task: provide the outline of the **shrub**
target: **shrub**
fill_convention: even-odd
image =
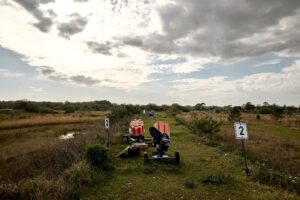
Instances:
[[[185,187],[192,189],[195,188],[195,184],[193,180],[188,180],[188,178],[185,182]]]
[[[16,109],[23,110],[27,112],[34,113],[39,113],[40,111],[40,107],[37,103],[28,101],[17,101],[14,107]]]
[[[217,121],[210,117],[206,117],[201,119],[196,119],[191,122],[190,124],[190,128],[197,133],[203,133],[209,135],[209,137],[212,137],[215,133],[219,132],[221,124],[217,122]]]
[[[178,104],[174,104],[170,106],[167,110],[168,111],[166,111],[169,116],[175,116],[181,112],[180,106]]]
[[[285,116],[283,114],[284,112],[284,110],[282,108],[278,107],[274,107],[272,110],[271,115],[274,120],[277,121]]]
[[[116,121],[121,119],[127,116],[129,116],[129,113],[126,107],[127,106],[116,106],[114,107],[113,107],[109,116],[110,119],[112,123],[115,123]]]
[[[88,145],[85,152],[85,159],[94,166],[102,168],[104,167],[105,168],[108,163],[108,153],[106,149],[101,145],[97,144],[91,144],[93,145]]]
[[[228,184],[233,182],[233,177],[229,175],[219,174],[215,175],[210,175],[205,177],[201,180],[203,184],[204,183],[219,184]]]
[[[232,123],[238,121],[242,120],[241,119],[241,108],[239,107],[233,107],[233,108],[229,110],[228,121]]]
[[[15,183],[2,183],[0,186],[0,199],[20,199],[20,193],[18,187]]]
[[[72,165],[69,169],[65,171],[63,175],[63,179],[64,183],[70,187],[75,190],[79,190],[88,186],[92,185],[92,170],[87,162],[80,162]]]
[[[297,193],[300,194],[300,178],[298,177],[287,176],[282,174],[277,171],[270,169],[269,169],[264,166],[260,166],[255,172],[253,177],[261,183],[277,187],[289,190]]]
[[[59,185],[57,181],[53,181],[44,179],[44,178],[39,177],[37,178],[31,179],[23,181],[19,184],[20,199],[26,199],[30,200],[35,199],[61,199],[63,195],[63,188]]]

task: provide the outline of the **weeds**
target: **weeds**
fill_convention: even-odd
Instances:
[[[184,184],[186,188],[194,189],[196,185],[193,180],[191,180],[187,179],[186,181],[185,179],[185,184]]]
[[[254,170],[253,179],[259,181],[257,182],[261,183],[274,186],[276,187],[285,189],[290,191],[295,192],[300,195],[300,178],[298,177],[296,177],[284,175],[277,171],[270,169],[269,169],[262,165],[259,166],[259,167]]]
[[[198,119],[194,119],[194,120],[190,122],[189,127],[191,130],[199,134],[201,133],[205,134],[209,136],[209,138],[213,138],[212,137],[215,133],[219,132],[221,124],[217,122],[217,121],[210,117],[204,117],[206,118]]]
[[[109,160],[108,159],[108,153],[107,149],[106,149],[102,146],[98,144],[90,144],[92,145],[88,145],[85,151],[85,155],[84,156],[87,161],[92,165],[99,168],[106,168],[108,165]]]
[[[233,183],[234,180],[233,177],[227,174],[228,175],[220,174],[211,174],[213,175],[209,175],[203,178],[201,181],[203,183],[220,184],[228,184]]]

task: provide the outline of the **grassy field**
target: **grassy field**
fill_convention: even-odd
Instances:
[[[256,159],[267,165],[269,168],[273,168],[284,173],[284,174],[292,176],[300,176],[300,172],[299,168],[300,164],[300,129],[296,122],[298,121],[300,115],[289,116],[285,116],[285,118],[279,121],[275,121],[268,115],[261,115],[261,120],[256,120],[256,115],[254,114],[242,113],[242,121],[247,123],[250,138],[247,142],[246,149],[250,157],[256,160]],[[236,148],[240,148],[240,141],[236,140],[233,131],[233,125],[228,122],[226,113],[202,112],[197,113],[184,113],[178,116],[180,118],[188,122],[192,120],[193,117],[197,117],[201,118],[205,116],[209,116],[217,120],[222,123],[221,130],[215,137],[232,145]],[[289,125],[293,124],[293,126]]]
[[[7,180],[11,179],[17,181],[27,177],[31,177],[38,176],[42,174],[56,174],[56,167],[61,168],[60,171],[68,167],[74,162],[80,160],[86,144],[94,141],[97,136],[103,133],[103,118],[106,112],[87,112],[83,113],[63,114],[52,114],[42,115],[23,113],[14,113],[13,117],[10,115],[0,122],[0,179]],[[62,140],[58,137],[69,133],[74,134],[74,139],[70,140]],[[69,154],[71,155],[70,162],[64,162],[64,158]]]
[[[133,158],[118,158],[114,155],[127,146],[120,143],[124,123],[120,121],[111,131],[111,139],[112,143],[109,153],[112,163],[115,167],[114,171],[103,172],[95,170],[82,159],[86,145],[97,143],[104,144],[103,117],[108,113],[102,112],[81,112],[83,113],[42,115],[23,113],[16,113],[8,115],[1,115],[0,134],[0,195],[3,188],[7,193],[27,195],[27,199],[62,199],[69,195],[68,199],[95,199],[244,199],[300,199],[300,197],[283,190],[258,183],[245,175],[243,159],[240,155],[239,143],[237,150],[233,151],[224,150],[223,146],[212,147],[208,146],[201,136],[193,133],[187,128],[177,122],[175,118],[169,117],[164,113],[158,113],[155,119],[149,118],[144,118],[146,130],[157,120],[165,120],[171,124],[171,144],[168,154],[174,155],[174,151],[179,151],[181,156],[181,166],[165,165],[144,165],[142,156]],[[288,166],[283,170],[291,170],[295,172],[299,172],[297,165],[299,153],[298,137],[296,128],[288,128],[284,125],[276,125],[270,121],[255,123],[251,116],[247,115],[249,117],[251,141],[247,142],[247,150],[256,156],[267,155],[254,153],[265,146],[264,141],[268,142],[267,146],[276,145],[283,145],[282,141],[290,141],[286,144],[289,151],[285,164],[281,162],[278,166]],[[234,141],[232,127],[225,123],[218,136],[227,142]],[[75,138],[67,140],[60,140],[59,136],[74,132]],[[226,121],[225,115],[217,115],[218,120]],[[257,130],[264,130],[265,134],[253,134]],[[283,157],[285,152],[281,149],[276,154]],[[288,136],[282,133],[277,126],[287,131]],[[147,150],[150,156],[155,149],[150,148]],[[266,152],[273,151],[270,147]],[[146,136],[150,137],[147,130]],[[275,138],[270,139],[269,135]]]
[[[168,153],[172,155],[176,149],[180,152],[182,162],[179,167],[174,166],[154,165],[144,165],[142,157],[136,158],[116,158],[113,156],[125,146],[117,143],[111,147],[110,153],[116,166],[116,171],[106,183],[95,187],[84,195],[82,199],[182,199],[300,199],[300,198],[286,192],[254,182],[245,175],[243,161],[242,157],[232,152],[222,152],[219,148],[207,147],[202,141],[200,137],[192,133],[185,127],[176,123],[174,119],[168,117],[164,114],[159,114],[155,120],[153,119],[145,119],[145,126],[150,127],[156,119],[161,120],[165,120],[171,123],[171,146]],[[222,180],[224,179],[224,183],[217,184],[213,183],[203,183],[203,179],[209,179],[209,177],[216,177]],[[155,149],[148,149],[149,155]]]

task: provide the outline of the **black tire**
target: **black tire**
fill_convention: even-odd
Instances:
[[[140,142],[144,142],[145,140],[143,135],[139,136],[138,135],[137,141]]]
[[[180,164],[180,156],[179,152],[175,152],[175,164]]]
[[[125,144],[129,144],[129,137],[127,136],[123,136],[122,139],[122,143]]]

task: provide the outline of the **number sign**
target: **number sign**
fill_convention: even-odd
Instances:
[[[236,122],[235,124],[234,122],[235,133],[236,139],[248,139],[248,134],[247,127],[246,123],[244,123]]]
[[[109,129],[109,118],[105,118],[105,129]]]

